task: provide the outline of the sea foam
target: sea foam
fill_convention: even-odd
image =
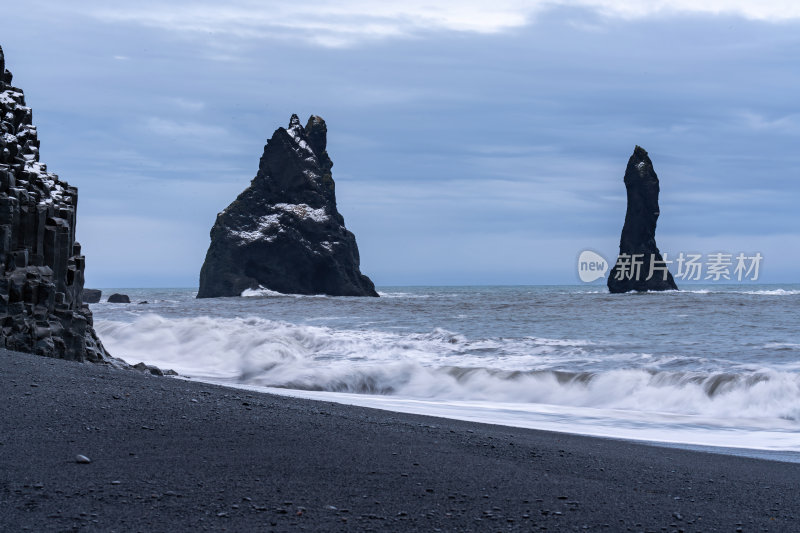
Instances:
[[[646,354],[616,354],[637,367],[587,371],[563,370],[564,360],[586,358],[589,341],[539,338],[469,340],[462,335],[439,328],[426,333],[402,333],[368,330],[354,330],[295,324],[261,318],[166,318],[150,313],[130,322],[98,320],[95,326],[105,345],[114,355],[133,363],[141,361],[176,370],[183,375],[246,385],[320,391],[383,395],[443,401],[482,401],[535,404],[710,417],[722,424],[735,425],[746,419],[797,422],[800,418],[800,374],[770,368],[720,372],[657,370],[658,363]]]

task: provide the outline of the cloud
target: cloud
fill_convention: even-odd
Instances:
[[[247,39],[270,37],[298,41],[326,47],[344,47],[378,39],[418,36],[427,32],[444,31],[490,34],[508,31],[528,25],[542,12],[558,7],[585,8],[609,18],[635,19],[646,17],[691,14],[736,16],[748,19],[775,22],[800,19],[800,3],[786,0],[755,2],[748,0],[659,0],[648,2],[637,0],[496,0],[489,2],[478,0],[441,1],[423,0],[407,0],[401,3],[379,3],[363,0],[323,0],[265,5],[254,0],[240,0],[226,3],[194,2],[189,9],[184,4],[147,1],[137,3],[136,7],[109,8],[102,4],[90,9],[89,15],[107,22],[131,23],[186,34],[208,37],[226,36]]]
[[[742,121],[747,128],[760,132],[767,130],[795,134],[800,133],[800,114],[796,113],[787,114],[774,118],[768,118],[762,114],[747,111],[741,114]]]
[[[265,36],[301,40],[328,47],[347,46],[364,40],[415,35],[423,31],[440,30],[482,33],[494,33],[526,25],[529,16],[543,7],[541,2],[524,3],[515,1],[501,0],[488,7],[479,1],[437,2],[414,0],[401,3],[378,3],[355,0],[347,1],[322,1],[272,5],[266,10],[263,3],[241,0],[224,5],[203,3],[194,4],[190,10],[177,4],[141,3],[134,8],[96,8],[90,14],[105,21],[130,22],[171,31],[200,34],[220,34],[243,38],[260,38]]]
[[[625,214],[624,168],[635,143],[649,149],[662,183],[658,241],[664,250],[762,250],[774,281],[796,279],[797,239],[764,241],[799,226],[792,200],[800,191],[800,116],[795,108],[797,25],[795,7],[789,4],[635,2],[588,0],[573,2],[408,2],[388,6],[349,1],[278,4],[240,0],[212,5],[208,0],[109,4],[94,0],[70,4],[31,0],[9,15],[3,39],[18,82],[26,89],[43,142],[43,161],[81,191],[80,228],[94,285],[194,285],[214,218],[247,184],[255,172],[265,139],[293,113],[323,115],[328,122],[339,209],[358,238],[364,270],[380,283],[574,282],[576,253],[588,247],[613,255]],[[43,26],[48,30],[30,47],[30,33]],[[160,275],[154,270],[152,256],[170,268]],[[141,220],[159,221],[136,233]]]
[[[791,0],[775,0],[760,2],[753,2],[749,0],[705,0],[701,3],[694,0],[656,0],[648,2],[642,2],[638,0],[578,0],[578,4],[595,9],[608,16],[616,16],[627,19],[658,15],[680,14],[682,13],[739,16],[747,19],[769,21],[775,22],[800,18],[800,4]]]
[[[189,112],[198,112],[203,111],[206,107],[205,102],[187,99],[185,98],[169,98],[169,103],[174,105],[182,110]]]
[[[150,117],[146,119],[146,127],[150,132],[160,136],[182,139],[192,139],[203,138],[210,139],[229,136],[228,132],[223,128],[215,126],[193,122],[182,122],[159,118],[160,117]]]

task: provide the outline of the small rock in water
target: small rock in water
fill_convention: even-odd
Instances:
[[[76,463],[83,464],[87,464],[91,463],[91,461],[87,456],[78,454],[80,455],[76,455],[75,459]]]
[[[101,290],[84,288],[82,292],[82,299],[83,303],[99,303],[101,298],[102,292]]]
[[[145,364],[143,361],[132,366],[134,369],[145,372],[148,372],[153,375],[161,376],[165,375],[163,371],[157,367],[150,365]]]

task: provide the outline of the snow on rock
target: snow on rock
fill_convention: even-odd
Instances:
[[[274,205],[274,207],[288,213],[291,213],[303,219],[309,219],[319,223],[325,222],[329,220],[325,207],[317,208],[316,209],[311,207],[306,204],[295,204],[279,203]]]
[[[10,106],[14,106],[23,105],[24,100],[23,93],[19,91],[11,89],[7,89],[7,90],[0,92],[0,104]]]
[[[312,157],[314,156],[313,151],[304,138],[304,131],[297,116],[293,115],[290,121],[290,124],[286,131],[289,135],[300,148],[305,151]]]
[[[243,229],[238,230],[230,228],[229,232],[233,237],[237,238],[243,243],[248,243],[263,240],[271,243],[275,239],[275,234],[270,234],[273,229],[279,228],[280,220],[280,216],[276,214],[262,216],[257,219],[255,227],[249,230]]]

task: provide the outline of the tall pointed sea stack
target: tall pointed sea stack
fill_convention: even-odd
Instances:
[[[655,234],[657,222],[660,213],[658,199],[660,189],[659,181],[647,152],[637,145],[629,160],[624,178],[627,191],[627,210],[620,241],[620,254],[608,277],[607,284],[611,293],[621,293],[631,291],[654,291],[677,290],[677,286],[662,257],[655,241]]]
[[[338,296],[378,296],[372,281],[359,271],[360,258],[354,235],[345,228],[343,218],[336,208],[335,187],[331,172],[333,164],[326,150],[327,127],[323,119],[312,115],[304,128],[293,114],[288,128],[278,128],[265,147],[257,174],[248,187],[217,218],[211,232],[211,243],[201,270],[198,298],[240,296],[244,290],[263,288],[283,293],[298,294],[324,294]]]
[[[26,106],[23,91],[11,85],[13,75],[5,69],[3,52],[0,47],[0,347],[52,357],[83,361],[111,361],[92,328],[92,314],[82,300],[85,261],[75,237],[77,198],[77,189],[60,180],[39,161],[39,143],[30,108]]]

